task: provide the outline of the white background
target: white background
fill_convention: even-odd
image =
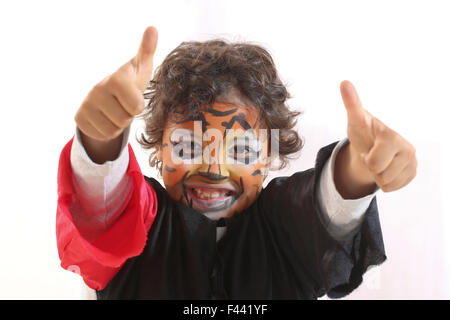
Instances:
[[[154,65],[159,65],[167,54],[183,41],[224,37],[230,40],[247,40],[263,45],[271,52],[281,75],[293,96],[289,106],[304,112],[299,122],[299,131],[306,141],[301,157],[286,170],[272,175],[287,174],[313,166],[315,156],[320,147],[346,136],[346,112],[340,97],[339,83],[346,78],[354,83],[366,109],[402,135],[416,147],[419,164],[417,177],[410,185],[397,192],[377,195],[388,261],[369,271],[364,282],[348,299],[450,299],[450,232],[449,204],[443,200],[449,193],[448,110],[450,106],[450,47],[449,43],[450,11],[444,1],[204,1],[175,1],[0,1],[0,86],[2,154],[0,158],[1,181],[0,250],[0,299],[78,299],[83,297],[82,282],[78,276],[62,269],[59,265],[55,239],[56,177],[59,154],[74,133],[75,125],[73,118],[78,107],[91,87],[135,55],[145,27],[152,24],[159,29],[159,42]],[[148,154],[139,147],[134,137],[142,128],[142,122],[133,124],[130,140],[145,175],[157,176],[147,165]]]

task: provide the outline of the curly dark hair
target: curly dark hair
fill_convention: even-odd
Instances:
[[[176,113],[181,116],[183,120],[199,120],[200,106],[212,105],[220,95],[225,94],[231,90],[236,89],[259,109],[259,116],[264,122],[268,129],[279,129],[279,165],[276,169],[283,169],[288,162],[289,156],[301,150],[303,142],[294,128],[297,116],[302,112],[290,111],[285,101],[291,97],[278,75],[272,58],[266,49],[260,46],[246,42],[237,42],[233,43],[220,39],[201,42],[183,42],[168,55],[163,62],[155,71],[153,79],[150,83],[144,96],[149,102],[144,112],[140,117],[144,119],[146,125],[145,132],[138,141],[144,149],[154,149],[150,155],[149,162],[150,166],[155,167],[161,172],[162,163],[157,158],[157,149],[162,143],[163,132],[167,120],[171,114]]]

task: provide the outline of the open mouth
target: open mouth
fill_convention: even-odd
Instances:
[[[186,195],[185,195],[189,204],[195,209],[202,212],[209,211],[214,211],[223,210],[231,206],[234,202],[238,195],[238,193],[234,190],[229,187],[224,187],[212,185],[211,186],[202,184],[203,185],[185,185]]]

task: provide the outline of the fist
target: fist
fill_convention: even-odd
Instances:
[[[153,27],[148,27],[144,33],[137,55],[121,67],[114,73],[103,80],[92,88],[75,115],[75,122],[83,134],[96,140],[105,141],[111,140],[119,136],[131,123],[136,115],[140,114],[144,110],[145,106],[143,94],[152,75],[153,65],[153,58],[157,43],[157,30]]]
[[[395,191],[407,185],[416,175],[417,166],[416,151],[412,144],[367,111],[363,108],[355,88],[348,80],[341,83],[341,93],[343,101],[347,111],[348,121],[347,130],[348,138],[350,142],[350,153],[356,155],[367,174],[377,185],[381,189],[386,192]]]

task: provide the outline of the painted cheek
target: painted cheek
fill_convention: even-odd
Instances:
[[[244,186],[244,198],[249,197],[250,200],[253,201],[258,193],[261,191],[263,180],[263,172],[261,166],[248,166],[246,167],[234,166],[228,170],[231,171],[231,176],[235,183],[240,184],[241,177]]]
[[[190,165],[183,163],[174,163],[172,156],[173,151],[170,144],[163,148],[162,157],[162,176],[167,190],[170,196],[177,201],[183,200],[183,195],[182,180],[188,176],[191,175],[194,169],[192,165]]]
[[[256,163],[252,165],[248,165],[229,163],[225,163],[226,169],[230,172],[230,176],[234,181],[235,183],[239,184],[241,178],[244,185],[244,191],[242,199],[238,201],[240,202],[239,206],[244,206],[249,205],[254,201],[261,191],[265,176],[267,175],[268,168],[267,155],[267,148],[263,148],[262,153]]]

